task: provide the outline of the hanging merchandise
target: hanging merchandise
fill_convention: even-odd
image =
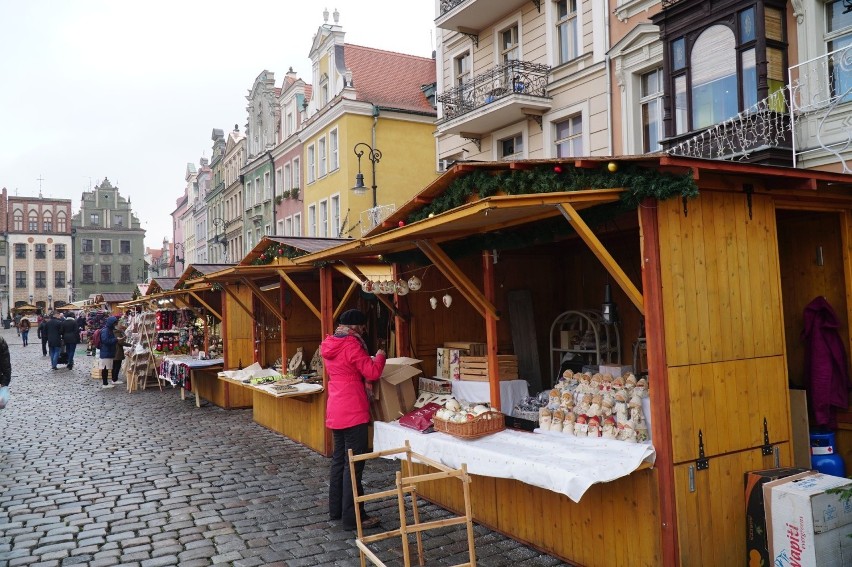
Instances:
[[[429,300],[431,307],[433,310],[436,309],[438,302],[437,298],[433,297],[432,296]]]
[[[442,297],[442,301],[446,308],[450,307],[452,303],[452,295],[451,297],[449,293],[447,293]]]
[[[422,283],[420,279],[416,275],[410,277],[407,283],[410,291],[417,291],[421,289]]]

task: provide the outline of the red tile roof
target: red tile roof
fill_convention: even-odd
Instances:
[[[344,44],[345,66],[352,71],[353,85],[357,93],[358,99],[373,103],[378,106],[432,114],[436,113],[422,91],[420,86],[434,83],[436,79],[436,63],[434,59],[415,56],[349,44]]]

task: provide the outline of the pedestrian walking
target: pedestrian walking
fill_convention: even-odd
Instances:
[[[39,323],[37,329],[37,336],[41,341],[43,356],[47,356],[48,352],[47,345],[47,337],[46,328],[47,318],[43,317],[39,317]]]
[[[112,378],[112,383],[109,382],[109,371],[114,369],[114,361],[116,354],[118,339],[115,333],[115,328],[119,318],[111,316],[107,318],[104,328],[95,332],[101,333],[99,351],[99,362],[98,366],[101,372],[102,388],[113,388],[119,377],[114,372]]]
[[[362,311],[352,309],[343,313],[334,334],[325,338],[321,345],[321,354],[329,376],[326,421],[326,427],[332,430],[334,446],[330,469],[329,504],[329,515],[332,520],[341,519],[344,526],[351,528],[356,527],[353,489],[348,458],[349,448],[356,455],[365,453],[367,449],[370,414],[370,398],[372,394],[372,383],[378,381],[384,369],[387,354],[381,349],[372,358],[363,337],[366,331],[366,316]],[[355,463],[356,485],[358,495],[363,495],[362,477],[364,465],[363,461]],[[364,511],[362,503],[360,515],[362,528],[373,527],[379,523],[379,517],[368,517]]]
[[[9,400],[9,387],[11,379],[11,370],[10,355],[8,345],[3,337],[0,337],[0,409],[5,408]]]
[[[22,317],[19,313],[15,313],[14,320],[15,326],[18,336],[20,336],[20,325]]]
[[[62,329],[62,337],[67,357],[67,369],[73,369],[74,357],[80,335],[78,324],[72,312],[67,312],[64,319],[61,323]]]
[[[61,322],[55,314],[51,312],[48,317],[45,329],[46,333],[51,365],[51,370],[56,370],[60,354],[62,351],[62,326]]]
[[[21,317],[18,327],[19,333],[22,339],[23,346],[26,347],[28,344],[28,336],[30,329],[31,324],[29,320],[25,317]]]

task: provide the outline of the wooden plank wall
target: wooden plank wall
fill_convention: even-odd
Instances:
[[[253,320],[231,296],[223,292],[224,309],[227,315],[223,316],[225,320],[222,331],[222,335],[224,347],[225,369],[236,369],[241,365],[245,367],[251,365],[254,361],[253,334]],[[224,284],[230,286],[230,290],[238,296],[244,305],[250,308],[252,304],[252,291],[245,286],[239,286],[231,284]]]
[[[255,391],[253,401],[253,419],[257,423],[304,445],[326,456],[330,455],[331,447],[326,447],[326,441],[324,421],[326,393],[298,398],[278,398]]]
[[[514,480],[472,475],[471,496],[474,519],[478,522],[570,562],[590,567],[609,567],[617,565],[656,566],[660,564],[656,471],[646,469],[609,483],[592,485],[578,504],[563,495]],[[456,479],[417,484],[419,494],[457,513],[463,513],[464,501],[460,484]],[[415,475],[430,472],[427,467],[415,465]]]
[[[781,446],[780,466],[790,465],[789,435],[790,421],[775,211],[771,197],[755,193],[750,215],[745,194],[703,190],[700,198],[689,201],[686,216],[680,199],[659,203],[660,260],[662,267],[662,290],[670,400],[680,552],[683,565],[740,564],[745,556],[744,531],[743,474],[747,471],[775,465],[774,457],[763,458],[758,447],[763,444],[763,418],[767,419],[770,441]],[[688,469],[698,455],[698,430],[703,432],[705,454],[710,460],[709,470],[695,472],[696,491],[688,490]]]

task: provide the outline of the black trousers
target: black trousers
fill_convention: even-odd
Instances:
[[[41,342],[43,354],[45,357],[48,353],[47,344],[47,340],[48,340],[46,336],[42,336],[41,338]]]
[[[356,525],[354,502],[347,450],[352,449],[355,455],[367,453],[368,429],[369,424],[365,423],[347,428],[332,430],[334,445],[330,471],[329,502],[329,514],[331,519],[341,519],[344,525],[351,527]],[[355,464],[356,483],[358,495],[363,495],[362,476],[365,462],[361,461]],[[361,505],[361,517],[362,521],[367,518]]]

